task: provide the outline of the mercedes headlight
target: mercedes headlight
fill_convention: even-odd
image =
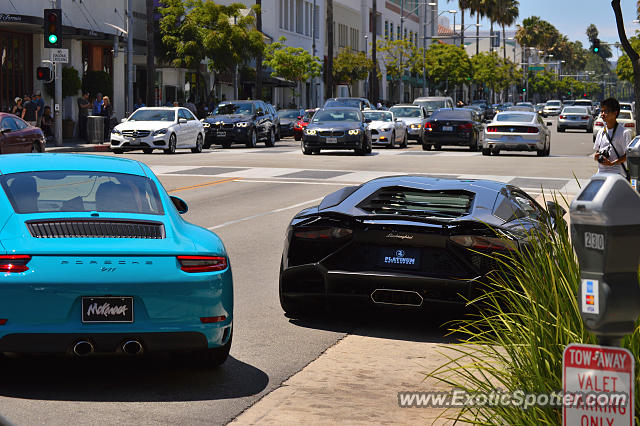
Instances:
[[[316,135],[317,131],[313,129],[309,130],[310,129],[306,129],[305,132],[306,135]]]
[[[153,136],[162,135],[166,134],[168,130],[167,128],[162,128],[164,129],[160,129],[153,132]]]
[[[121,131],[116,128],[114,128],[111,130],[111,134],[114,134],[121,135]]]
[[[250,123],[248,122],[240,122],[236,123],[236,126],[239,127],[245,127],[249,126]]]
[[[361,132],[360,131],[359,129],[351,129],[353,130],[349,130],[348,133],[350,135],[357,135]]]

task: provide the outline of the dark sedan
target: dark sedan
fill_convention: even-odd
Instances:
[[[301,317],[315,309],[342,302],[353,308],[357,305],[366,307],[381,306],[430,309],[432,302],[463,306],[468,298],[481,294],[483,281],[489,272],[497,268],[496,253],[506,254],[523,248],[532,231],[545,229],[552,219],[564,213],[561,207],[550,201],[546,210],[526,193],[515,186],[496,181],[443,179],[420,176],[395,176],[375,179],[359,186],[346,187],[326,196],[319,205],[305,209],[294,216],[287,230],[280,271],[279,290],[281,306],[288,316]]]
[[[17,153],[45,152],[45,148],[46,140],[41,129],[36,127],[32,126],[20,118],[12,114],[6,113],[0,113],[0,154]]]
[[[480,120],[479,116],[475,111],[468,108],[460,108],[458,109],[440,109],[435,111],[430,117],[425,125],[425,137],[422,146],[423,150],[431,150],[432,146],[438,151],[443,145],[468,146],[472,152],[478,151],[481,149],[484,132],[483,124]]]
[[[203,122],[206,134],[204,148],[209,148],[213,143],[220,144],[224,148],[229,148],[234,142],[245,144],[247,148],[255,148],[259,139],[265,140],[265,146],[270,147],[274,146],[276,138],[276,128],[271,115],[265,103],[261,101],[240,100],[242,101],[227,101],[220,103],[214,111]]]
[[[284,109],[277,111],[280,121],[280,131],[282,136],[294,136],[294,127],[297,121],[301,119],[305,112],[303,109]]]
[[[366,119],[358,108],[322,108],[316,112],[311,121],[304,131],[301,147],[304,154],[318,153],[323,149],[332,149],[354,150],[356,154],[363,155],[372,152],[371,134],[366,123],[371,121]]]

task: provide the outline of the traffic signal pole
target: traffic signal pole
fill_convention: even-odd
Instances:
[[[54,122],[55,140],[56,146],[62,146],[62,67],[54,63],[55,81],[54,111]],[[56,8],[61,9],[61,0],[56,0]],[[60,34],[62,34],[62,23],[60,19]]]

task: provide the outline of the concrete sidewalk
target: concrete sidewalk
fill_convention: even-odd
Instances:
[[[56,146],[54,142],[47,141],[45,152],[106,152],[110,151],[110,145],[108,142],[100,144],[92,144],[88,143],[84,140],[80,139],[64,139],[62,146]]]

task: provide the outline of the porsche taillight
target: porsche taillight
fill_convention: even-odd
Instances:
[[[27,265],[31,259],[31,255],[0,255],[0,273],[18,273],[27,271],[29,269]]]
[[[194,256],[184,255],[182,256],[177,256],[177,259],[180,264],[182,271],[190,273],[210,272],[221,271],[227,268],[227,261],[226,257],[214,256]]]
[[[514,241],[509,239],[496,237],[492,237],[469,235],[458,235],[450,237],[450,240],[464,247],[479,250],[513,250],[517,249],[517,243]]]
[[[310,240],[330,240],[342,238],[346,237],[352,234],[353,232],[351,229],[338,227],[327,227],[325,228],[304,228],[294,231],[294,236],[298,238]]]

